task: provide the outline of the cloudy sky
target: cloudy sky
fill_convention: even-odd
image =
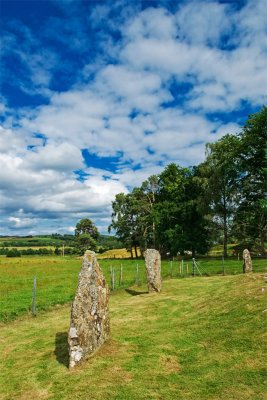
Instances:
[[[152,174],[161,172],[165,165],[173,161],[182,166],[196,165],[204,159],[205,143],[215,141],[226,133],[238,133],[248,114],[258,111],[267,100],[267,0],[230,1],[159,1],[133,1],[37,0],[27,1],[1,0],[1,86],[0,109],[1,113],[0,132],[0,234],[71,233],[79,218],[88,217],[94,221],[101,232],[105,233],[110,222],[111,202],[117,192],[126,192]]]

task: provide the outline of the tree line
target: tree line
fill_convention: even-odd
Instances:
[[[262,255],[266,254],[265,246],[267,229],[266,216],[267,207],[266,196],[266,171],[267,109],[265,105],[259,112],[249,116],[241,132],[235,135],[227,134],[216,142],[206,144],[206,158],[200,165],[185,168],[173,163],[167,166],[161,174],[151,176],[138,187],[134,188],[130,193],[118,193],[112,203],[112,222],[108,231],[114,230],[120,241],[131,251],[135,251],[137,256],[137,246],[142,251],[149,247],[156,248],[164,255],[173,255],[189,252],[193,255],[206,253],[213,244],[223,244],[223,254],[227,257],[227,243],[237,243],[237,250],[246,247]]]

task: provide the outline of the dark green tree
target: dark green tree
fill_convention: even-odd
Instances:
[[[198,181],[195,168],[182,168],[174,164],[170,164],[159,176],[159,190],[155,206],[156,212],[156,223],[157,235],[160,245],[160,249],[162,253],[170,253],[172,256],[178,253],[182,254],[186,251],[191,251],[193,256],[197,253],[205,253],[209,246],[207,230],[207,222],[198,209],[199,198],[201,193],[201,187]]]
[[[234,221],[234,229],[235,235],[241,244],[245,246],[257,249],[261,254],[265,254],[265,246],[267,231],[267,220],[266,215],[267,211],[266,204],[267,191],[266,158],[267,134],[267,107],[265,106],[259,112],[254,114],[249,117],[242,131],[239,136],[240,143],[239,152],[237,159],[240,171],[238,208],[237,209]]]
[[[137,258],[137,246],[139,246],[139,236],[137,220],[137,209],[138,209],[136,196],[131,193],[128,194],[120,193],[116,195],[115,199],[112,203],[112,222],[109,228],[109,232],[114,229],[118,238],[123,242],[125,246],[131,253],[132,257],[133,257],[132,249],[135,248],[135,255]]]
[[[97,229],[93,222],[89,219],[88,218],[84,218],[79,221],[76,226],[75,233],[76,240],[78,251],[79,254],[83,254],[87,250],[91,250],[96,251],[97,247],[97,240],[99,236],[98,230]]]
[[[211,218],[214,228],[218,231],[217,239],[223,238],[224,257],[227,257],[227,246],[229,233],[231,229],[234,215],[237,205],[238,181],[240,174],[237,156],[239,152],[240,140],[236,135],[226,135],[215,143],[208,143],[206,146],[206,160],[200,165],[198,169],[202,178],[203,194],[200,199],[200,205],[202,205],[202,212]]]

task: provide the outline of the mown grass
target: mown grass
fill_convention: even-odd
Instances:
[[[182,399],[187,400],[262,400],[266,399],[265,385],[266,373],[266,284],[261,274],[206,277],[165,280],[161,294],[147,294],[145,286],[131,288],[128,292],[121,290],[113,292],[110,301],[111,327],[111,338],[96,355],[71,372],[67,368],[68,359],[67,342],[67,334],[69,326],[70,306],[62,306],[52,311],[40,313],[36,318],[25,316],[2,326],[0,343],[2,358],[2,367],[0,372],[1,400],[32,399],[77,400],[151,400],[161,399],[166,400]]]
[[[0,257],[0,272],[1,276],[0,287],[0,321],[9,321],[23,314],[31,312],[32,298],[33,279],[36,275],[37,281],[37,294],[36,298],[37,312],[48,309],[53,306],[63,304],[71,301],[74,296],[77,284],[79,271],[81,267],[82,259],[77,257],[45,256],[27,256],[19,258],[12,258]],[[131,260],[103,259],[99,261],[107,281],[111,285],[111,268],[114,269],[115,284],[114,290],[126,288],[135,283],[142,286],[146,281],[145,265],[144,260]],[[165,280],[171,276],[175,278],[183,278],[192,276],[192,264],[190,260],[185,260],[182,267],[181,261],[177,261],[162,260],[162,275]],[[223,267],[222,260],[205,258],[198,261],[199,271],[203,274],[214,275],[223,273]],[[242,261],[229,259],[224,261],[224,266],[225,274],[238,274],[242,273]],[[259,260],[253,260],[253,267],[255,271],[262,272],[267,271],[267,260]],[[122,265],[122,280],[120,279],[121,269]],[[137,263],[138,265],[138,277],[137,274]]]

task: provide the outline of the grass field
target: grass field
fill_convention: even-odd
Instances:
[[[52,257],[25,256],[20,258],[12,258],[0,257],[0,272],[1,276],[0,289],[0,321],[9,321],[23,314],[29,313],[31,309],[32,299],[33,278],[36,276],[37,280],[37,295],[36,300],[37,308],[37,312],[48,309],[53,306],[70,302],[73,298],[76,289],[78,277],[82,262],[81,258],[56,256]],[[131,260],[103,259],[99,261],[107,281],[111,285],[111,278],[110,269],[114,267],[115,285],[114,289],[126,288],[137,282],[140,285],[146,282],[145,265],[144,260]],[[192,264],[190,260],[184,262],[182,270],[181,261],[173,261],[172,264],[167,260],[162,260],[162,275],[165,280],[171,276],[175,278],[184,278],[192,276]],[[222,274],[223,270],[222,260],[218,259],[210,259],[206,258],[198,261],[199,270],[204,274],[213,275]],[[225,274],[238,274],[242,273],[242,262],[237,260],[229,259],[224,262]],[[267,260],[262,260],[258,259],[253,261],[253,267],[255,272],[267,272]],[[122,264],[122,281],[120,281],[120,270]],[[137,263],[138,265],[138,277],[137,274]]]
[[[71,372],[67,368],[68,359],[67,336],[69,325],[70,309],[69,305],[60,306],[55,309],[41,313],[36,317],[25,316],[2,326],[0,343],[2,358],[2,366],[0,372],[1,400],[26,400],[30,399],[43,400],[89,400],[177,400],[266,400],[266,301],[267,287],[262,274],[237,275],[165,280],[161,294],[146,294],[146,286],[134,287],[127,291],[119,290],[112,293],[110,301],[111,327],[111,338],[96,355]]]

